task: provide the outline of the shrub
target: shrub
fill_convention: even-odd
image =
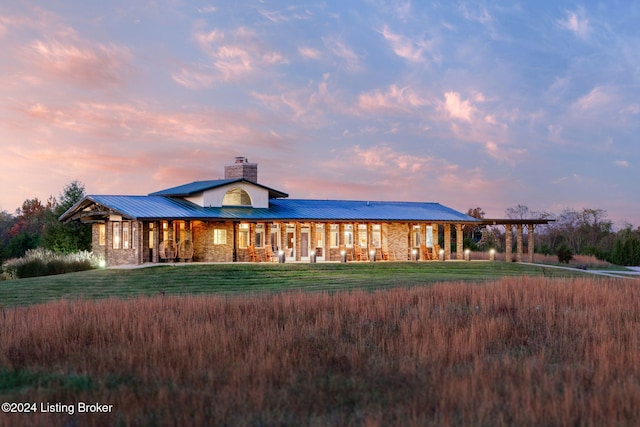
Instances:
[[[558,247],[556,254],[558,257],[558,261],[562,263],[568,263],[572,261],[574,255],[572,250],[565,244],[563,244]]]
[[[77,253],[64,255],[55,253],[51,251],[40,248],[27,251],[23,258],[8,260],[3,267],[3,278],[8,280],[20,278],[35,277],[49,275],[62,274],[71,272],[88,270],[98,267],[98,258],[90,252],[84,251]]]

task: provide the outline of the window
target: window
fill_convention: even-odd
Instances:
[[[178,222],[177,231],[177,241],[180,242],[186,240],[186,224],[183,220]]]
[[[249,224],[243,224],[240,224],[238,234],[238,248],[245,249],[249,246]]]
[[[168,226],[168,222],[164,221],[162,221],[163,242],[169,240]]]
[[[106,225],[104,224],[99,224],[98,227],[99,241],[99,245],[101,246],[105,246],[106,242]]]
[[[367,225],[365,224],[359,224],[358,227],[358,244],[363,248],[367,248],[368,242],[367,229]]]
[[[112,244],[114,249],[119,249],[121,246],[121,223],[119,222],[113,222],[112,225],[113,239]]]
[[[419,247],[421,243],[420,234],[420,226],[418,225],[414,225],[413,228],[413,247]]]
[[[214,229],[213,244],[216,245],[222,245],[227,243],[227,230],[225,229]]]
[[[339,245],[339,228],[338,224],[331,224],[330,227],[330,247],[338,247]]]
[[[224,206],[251,206],[252,204],[251,199],[248,193],[244,190],[240,188],[233,188],[226,193],[223,199],[222,204]]]
[[[433,226],[427,226],[426,229],[426,245],[428,248],[432,248],[433,246]]]
[[[345,224],[344,229],[344,240],[345,246],[349,248],[353,247],[354,243],[353,229],[353,225],[351,224]]]
[[[256,248],[260,248],[264,247],[265,241],[264,242],[265,234],[265,229],[264,224],[258,224],[256,225],[255,234],[255,246]]]
[[[123,222],[122,225],[122,248],[125,249],[129,249],[130,247],[130,222]]]
[[[324,247],[324,237],[325,229],[324,224],[320,224],[316,225],[316,248],[320,248]]]
[[[381,228],[380,224],[373,224],[372,227],[372,240],[371,244],[376,248],[381,248]]]

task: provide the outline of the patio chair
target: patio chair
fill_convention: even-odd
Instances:
[[[192,241],[187,239],[180,242],[178,246],[178,258],[184,261],[191,261],[193,257],[194,251],[194,247]]]
[[[158,250],[159,255],[160,259],[168,262],[175,260],[177,253],[176,243],[172,240],[163,240],[160,244]]]

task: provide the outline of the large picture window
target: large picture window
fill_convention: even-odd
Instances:
[[[128,222],[123,222],[122,225],[122,248],[125,249],[129,249],[130,247],[130,235],[131,237],[130,223]]]
[[[113,236],[112,241],[112,246],[115,250],[121,248],[121,223],[119,222],[113,222],[112,225],[112,232]]]
[[[104,224],[99,224],[98,227],[99,241],[99,245],[101,246],[105,246],[106,242],[106,225]]]

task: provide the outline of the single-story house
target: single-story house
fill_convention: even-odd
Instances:
[[[437,203],[373,201],[288,199],[288,194],[258,183],[257,165],[239,156],[232,165],[225,166],[225,179],[193,182],[142,196],[130,195],[87,195],[60,217],[60,221],[76,220],[92,224],[92,251],[111,265],[153,263],[182,260],[200,262],[274,261],[318,261],[365,260],[452,259],[452,229],[455,230],[455,257],[463,260],[462,231],[465,225],[490,224]],[[514,221],[518,228],[518,254],[522,259],[522,225],[529,224],[529,257],[533,256],[533,224],[538,222]],[[443,248],[438,245],[439,235],[443,235]]]

